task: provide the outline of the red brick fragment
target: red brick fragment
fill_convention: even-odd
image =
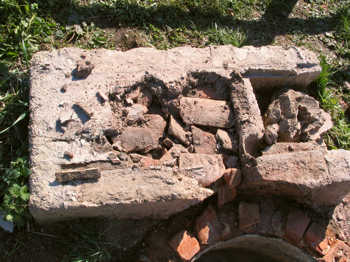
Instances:
[[[302,239],[305,232],[310,222],[310,218],[303,212],[299,210],[292,210],[288,215],[285,234],[285,238],[295,244],[299,244]]]
[[[239,229],[247,233],[253,233],[256,229],[257,224],[260,222],[259,204],[253,203],[241,202],[239,205]]]
[[[239,169],[233,168],[228,168],[230,169],[226,169],[224,173],[224,178],[227,184],[230,188],[235,188],[241,183],[242,179],[241,171]]]
[[[231,188],[227,185],[223,185],[218,188],[217,203],[218,207],[221,207],[227,203],[228,203],[232,201],[236,198],[237,194],[237,192],[235,188]]]
[[[307,245],[315,251],[322,255],[326,255],[330,248],[330,244],[332,243],[335,237],[334,233],[326,227],[322,226],[321,225],[313,222],[305,234],[304,238]]]
[[[344,241],[337,240],[336,242],[331,248],[328,252],[326,256],[325,256],[319,261],[324,262],[350,262],[350,247],[343,242]]]
[[[192,236],[185,230],[183,230],[177,234],[170,240],[169,244],[177,253],[183,260],[187,261],[189,260],[200,251],[200,247],[199,243],[196,238]]]
[[[196,220],[195,229],[196,227],[197,236],[199,240],[200,243],[204,245],[210,245],[215,243],[220,239],[222,228],[222,226],[218,220],[217,217],[215,210],[210,205]]]

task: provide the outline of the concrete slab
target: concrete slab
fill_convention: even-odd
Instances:
[[[139,48],[124,52],[100,49],[91,51],[74,48],[68,48],[35,54],[32,60],[31,75],[30,108],[31,113],[30,134],[31,169],[30,186],[31,190],[30,209],[35,219],[41,222],[46,222],[78,217],[108,216],[120,218],[165,218],[203,200],[214,193],[213,190],[200,186],[196,179],[179,175],[173,168],[141,169],[127,157],[116,158],[116,152],[124,151],[116,138],[128,127],[125,120],[125,108],[143,95],[134,95],[135,89],[150,91],[158,102],[179,97],[188,85],[188,79],[199,75],[210,82],[213,75],[227,85],[233,82],[231,75],[234,70],[251,79],[254,88],[263,88],[281,84],[305,86],[317,78],[321,70],[316,55],[309,51],[298,48],[284,49],[280,47],[245,47],[241,49],[230,46],[199,48],[182,47],[164,51],[149,48]],[[89,169],[94,169],[99,175],[96,180],[82,179],[62,182],[56,181],[56,173],[66,171],[77,171],[81,176]],[[147,127],[147,119],[140,118],[141,123],[133,124],[141,128]],[[157,150],[157,140],[152,146],[152,150]]]

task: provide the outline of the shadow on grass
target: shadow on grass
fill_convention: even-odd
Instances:
[[[272,0],[266,8],[264,13],[260,19],[254,20],[251,14],[247,15],[246,19],[240,19],[230,12],[229,6],[222,5],[212,6],[204,6],[196,5],[185,0],[177,1],[181,4],[160,4],[153,7],[147,7],[132,3],[128,1],[117,0],[115,3],[110,5],[96,4],[85,6],[75,4],[63,5],[65,4],[53,5],[51,3],[51,8],[44,8],[56,19],[66,25],[78,24],[82,22],[93,23],[102,28],[125,27],[145,28],[151,25],[164,29],[168,27],[173,28],[184,28],[195,29],[199,31],[204,31],[216,24],[220,27],[241,28],[246,33],[247,37],[245,44],[248,45],[261,46],[271,44],[274,40],[276,36],[288,34],[303,34],[314,35],[330,31],[335,29],[339,15],[320,17],[312,17],[304,19],[298,18],[289,18],[290,15],[298,0]]]

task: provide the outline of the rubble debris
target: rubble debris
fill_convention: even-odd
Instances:
[[[233,126],[233,120],[229,104],[225,101],[213,100],[209,99],[195,98],[182,97],[180,100],[179,111],[180,111],[180,115],[184,122],[189,125],[199,125],[204,126],[224,128],[228,128]]]
[[[122,133],[116,140],[120,142],[121,147],[124,151],[129,153],[132,152],[141,152],[146,153],[151,150],[156,149],[160,146],[159,143],[160,138],[163,136],[163,133],[166,126],[166,122],[164,120],[161,116],[152,114],[153,115],[144,115],[145,123],[145,127],[127,127]]]
[[[162,156],[161,160],[163,161],[170,160],[172,158],[179,158],[181,153],[188,153],[188,152],[185,147],[180,144],[175,144]]]
[[[138,122],[139,121],[144,121],[144,114],[148,112],[148,108],[140,104],[134,104],[129,107],[126,108],[127,114],[127,124],[131,125]]]
[[[313,221],[305,233],[304,238],[305,242],[308,246],[310,248],[314,251],[318,252],[321,255],[326,255],[336,238],[335,233],[330,230],[328,226],[322,225],[318,223],[314,222]]]
[[[86,60],[81,60],[77,62],[77,64],[76,68],[73,72],[73,76],[78,79],[84,79],[88,77],[94,68],[94,66],[90,61]]]
[[[196,179],[200,185],[204,186],[208,186],[223,176],[225,168],[223,161],[222,156],[217,154],[202,154],[194,153],[196,154],[186,153],[181,153],[179,159],[179,171],[183,173],[188,176],[192,177]]]
[[[227,131],[220,129],[218,129],[216,133],[216,138],[221,149],[222,148],[224,150],[234,152],[234,153],[238,152],[238,146],[237,142],[232,135],[227,132]]]
[[[77,170],[73,170],[56,172],[55,175],[56,177],[56,181],[62,183],[79,180],[98,180],[101,176],[99,169],[95,168],[89,168],[91,169]]]
[[[149,89],[145,88],[143,88],[138,96],[136,100],[136,103],[141,104],[147,107],[150,107],[152,103],[153,99],[152,93]]]
[[[268,126],[266,126],[264,136],[264,140],[268,145],[272,145],[276,143],[277,143],[278,139],[279,125],[277,124],[272,124]]]
[[[342,200],[334,209],[333,213],[332,214],[332,223],[331,223],[339,239],[348,243],[350,243],[350,222],[349,224],[350,218],[350,194],[347,194]],[[328,198],[327,194],[325,197]]]
[[[162,144],[165,148],[170,149],[174,144],[172,140],[167,137],[166,138],[162,140]]]
[[[189,145],[188,134],[176,120],[173,116],[170,116],[169,121],[168,134],[174,137],[180,141],[183,145],[187,146]]]
[[[321,109],[317,100],[306,94],[290,89],[288,90],[280,91],[275,94],[273,102],[270,105],[264,117],[267,133],[265,137],[266,142],[270,144],[277,142],[293,142],[320,141],[322,134],[329,130],[333,125],[330,115]]]
[[[331,248],[328,252],[327,255],[320,259],[320,262],[333,262],[337,261],[342,262],[347,262],[349,261],[350,253],[350,246],[343,242],[344,241],[337,240],[337,241]]]
[[[130,98],[126,98],[125,101],[126,105],[128,106],[132,106],[134,103],[135,102],[131,99]]]
[[[199,128],[195,126],[191,126],[192,134],[192,138],[194,149],[196,153],[205,154],[215,154],[217,151],[217,145],[216,140],[214,135],[208,132],[206,132]]]
[[[129,127],[124,130],[124,131],[121,135],[121,136],[117,138],[121,143],[121,145],[122,149],[129,153],[130,152],[142,152],[146,153],[153,149],[154,149],[158,148],[159,144],[158,142],[158,138],[156,137],[152,134],[152,130],[148,128],[136,127]]]
[[[244,164],[253,164],[249,162],[254,162],[254,159],[258,154],[264,133],[264,127],[259,107],[251,84],[249,79],[246,79],[237,74],[232,74],[232,81],[233,79],[231,94],[231,100],[233,105],[235,117],[235,121],[236,133],[239,134],[239,149],[241,160]]]

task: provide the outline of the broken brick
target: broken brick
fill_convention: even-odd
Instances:
[[[216,140],[214,135],[208,132],[206,132],[194,126],[191,127],[192,131],[192,135],[194,148],[196,153],[207,154],[215,154],[217,149],[217,145]]]
[[[343,242],[344,241],[337,240],[337,241],[331,248],[328,252],[320,261],[323,262],[350,262],[350,247]]]
[[[303,212],[299,210],[292,210],[288,215],[286,226],[285,234],[285,238],[295,244],[299,244],[302,239],[305,232],[310,222],[310,218]]]
[[[170,240],[169,244],[177,253],[183,260],[189,260],[200,251],[200,246],[198,240],[194,237],[189,234],[185,229],[177,234]]]
[[[204,245],[210,245],[215,243],[219,240],[221,235],[222,227],[220,223],[217,218],[216,213],[213,207],[209,206],[196,220],[195,229],[196,227],[197,236],[200,243]]]
[[[305,234],[304,238],[307,245],[315,251],[321,254],[322,255],[326,255],[330,248],[330,243],[335,237],[334,233],[331,232],[331,231],[317,223],[312,223]]]
[[[239,207],[239,229],[247,233],[251,233],[255,231],[257,225],[260,221],[259,205],[254,203],[240,202]]]

